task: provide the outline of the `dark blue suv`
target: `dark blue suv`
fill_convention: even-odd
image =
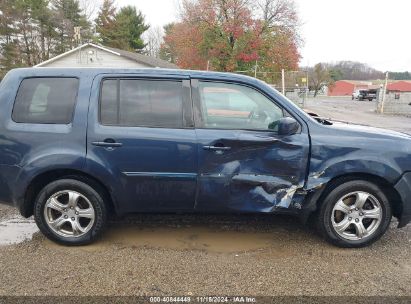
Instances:
[[[356,247],[368,245],[382,236],[394,215],[402,228],[411,221],[411,136],[380,129],[337,123],[309,116],[272,88],[256,79],[230,74],[174,70],[68,69],[29,68],[13,70],[1,81],[0,89],[0,201],[18,207],[24,217],[34,215],[40,229],[48,238],[66,245],[89,244],[102,233],[109,215],[142,212],[216,212],[247,213],[287,213],[316,224],[321,234],[329,241],[339,246]]]

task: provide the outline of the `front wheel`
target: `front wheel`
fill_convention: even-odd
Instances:
[[[326,240],[340,247],[364,247],[369,245],[376,241],[385,233],[389,226],[392,216],[392,212],[390,204],[386,196],[377,185],[367,181],[357,180],[343,183],[333,189],[325,198],[321,206],[318,216],[318,226],[319,230]]]
[[[93,242],[96,238],[100,236],[106,225],[107,219],[107,210],[104,200],[97,190],[85,183],[74,179],[61,179],[49,184],[42,189],[36,199],[34,209],[34,214],[36,222],[40,230],[46,237],[55,242],[65,245],[84,245]]]

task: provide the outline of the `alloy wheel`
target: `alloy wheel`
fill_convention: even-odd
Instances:
[[[347,240],[356,241],[369,237],[374,234],[381,224],[382,222],[382,212],[381,203],[374,196],[369,193],[361,191],[356,191],[343,196],[335,205],[332,211],[331,218],[332,224],[335,231],[338,235]]]
[[[44,215],[47,225],[50,227],[52,231],[61,236],[66,237],[80,237],[86,234],[93,226],[95,219],[95,211],[89,200],[83,194],[70,190],[63,190],[65,191],[60,191],[50,196],[45,205],[44,211]]]

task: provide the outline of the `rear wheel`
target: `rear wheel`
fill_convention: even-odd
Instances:
[[[326,240],[340,247],[363,247],[369,245],[379,239],[386,231],[389,226],[392,215],[391,206],[386,196],[377,185],[366,181],[357,180],[343,183],[333,189],[325,198],[319,212],[318,223],[319,230]]]
[[[96,238],[100,236],[107,222],[107,210],[104,200],[97,191],[87,184],[78,180],[68,179],[62,179],[49,184],[41,190],[36,200],[34,213],[36,222],[42,233],[48,238],[58,243],[66,245],[84,245],[93,242]]]

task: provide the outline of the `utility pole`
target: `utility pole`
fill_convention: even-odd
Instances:
[[[379,100],[381,100],[378,108],[378,112],[381,114],[385,113],[384,112],[384,106],[386,95],[388,83],[389,76],[389,72],[386,72],[386,74],[385,83],[381,93],[382,94],[382,98]]]
[[[256,60],[255,68],[255,72],[254,77],[257,78],[257,71],[258,65],[258,61]]]
[[[282,93],[285,97],[285,71],[286,70],[282,69]]]

